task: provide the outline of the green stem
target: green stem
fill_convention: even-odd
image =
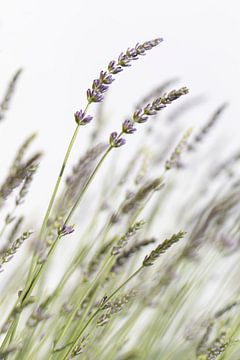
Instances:
[[[81,298],[79,302],[79,306],[73,312],[69,318],[62,331],[58,338],[56,340],[55,344],[55,348],[56,348],[58,344],[64,337],[67,331],[71,325],[77,313],[81,307],[81,306],[95,288],[97,288],[99,280],[102,278],[105,273],[105,269],[107,268],[108,269],[110,264],[112,267],[112,258],[110,255],[105,261],[101,269],[94,280],[91,285],[87,290],[83,297]],[[90,309],[86,308],[84,312],[81,317],[81,322],[85,322],[84,321]],[[96,292],[96,291],[97,290],[93,291]]]
[[[108,148],[98,163],[88,180],[82,190],[64,222],[64,226],[68,224],[70,220],[78,206],[83,196],[87,190],[89,186],[93,180],[97,172],[108,154],[112,148],[113,147],[108,147]],[[30,295],[41,274],[45,268],[51,255],[52,255],[58,244],[62,236],[58,235],[50,249],[48,253],[47,259],[41,266],[40,264],[40,269],[37,271],[28,288],[25,292],[23,296],[21,297],[21,301],[25,301]]]
[[[44,234],[51,211],[58,191],[60,183],[62,179],[65,168],[72,150],[73,146],[75,142],[80,128],[80,124],[77,124],[74,132],[71,139],[65,155],[64,158],[58,177],[53,191],[49,204],[46,212],[44,218],[40,231],[39,237],[41,240],[41,238]],[[86,113],[90,104],[88,102],[84,110],[84,113]]]
[[[48,207],[46,212],[44,218],[40,231],[39,238],[41,239],[46,229],[48,220],[54,203],[59,187],[60,183],[62,179],[65,168],[71,152],[76,139],[79,131],[80,125],[77,124],[77,125],[74,132],[70,142],[66,153],[57,179]],[[85,110],[86,113],[86,111],[88,107],[88,105]]]
[[[15,333],[16,329],[16,320],[18,321],[19,316],[17,314],[17,318],[15,318],[13,322],[11,324],[10,328],[9,328],[7,333],[4,339],[0,349],[0,352],[3,352],[4,349],[8,347]]]
[[[108,155],[112,148],[113,147],[109,146],[98,163],[88,180],[84,186],[78,197],[76,201],[65,220],[64,224],[67,225],[69,222],[75,211],[79,205],[81,200],[83,196],[87,190],[89,186],[93,180],[97,172],[101,166],[105,159]]]
[[[77,124],[71,139],[64,157],[62,165],[56,182],[47,208],[46,212],[44,216],[43,222],[40,229],[39,236],[39,240],[40,242],[45,232],[47,225],[56,197],[66,166],[70,155],[74,144],[76,140],[80,127],[80,126],[81,125]],[[90,104],[88,103],[83,111],[86,112]],[[35,265],[37,258],[35,255],[33,258],[33,262]],[[28,275],[31,276],[31,273]]]
[[[124,282],[112,293],[111,294],[107,299],[108,302],[111,299],[124,287],[136,276],[137,276],[144,267],[142,264],[128,279]]]
[[[74,144],[76,140],[80,127],[81,126],[77,124],[67,149],[57,180],[54,187],[53,192],[48,205],[39,234],[39,241],[41,240],[45,232],[47,226],[48,220],[52,210],[57,193],[64,173],[65,168],[67,163]],[[28,274],[26,283],[25,288],[22,293],[18,301],[19,304],[21,304],[27,299],[35,285],[35,284],[39,277],[42,271],[43,267],[42,265],[38,271],[36,268],[38,257],[35,253],[30,266],[30,270]],[[13,323],[14,331],[16,331],[17,326],[19,318],[16,318]],[[88,110],[89,102],[83,111],[85,112]],[[9,334],[7,332],[6,337],[9,338]],[[3,349],[3,342],[1,349]],[[34,274],[32,279],[32,273]],[[50,251],[51,253],[51,248]]]
[[[78,334],[71,347],[63,358],[59,358],[59,360],[64,359],[62,360],[68,359],[68,357],[72,352],[77,344],[80,338],[86,329],[94,319],[101,310],[101,307],[99,307],[92,315]],[[111,299],[123,288],[136,276],[138,275],[143,268],[145,266],[141,265],[128,279],[119,286],[116,290],[111,293],[109,297],[107,297],[107,302]]]
[[[77,125],[71,139],[64,158],[58,177],[54,187],[54,189],[47,208],[43,221],[39,234],[39,240],[40,242],[45,232],[50,214],[60,185],[66,165],[73,147],[75,141],[77,137],[80,126],[78,125]],[[20,301],[26,297],[27,293],[29,290],[29,286],[31,286],[32,281],[31,277],[33,271],[36,272],[36,263],[39,257],[35,254],[32,259],[32,263],[30,269],[27,280],[26,285],[27,290],[23,292],[22,297],[21,295]],[[86,111],[88,106],[87,106],[85,110]]]

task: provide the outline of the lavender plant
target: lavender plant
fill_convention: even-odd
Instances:
[[[24,203],[28,200],[32,182],[40,169],[41,151],[25,156],[36,135],[29,136],[21,146],[0,186],[0,208],[2,215],[0,230],[1,312],[0,335],[0,359],[35,359],[64,360],[71,359],[146,360],[193,360],[238,360],[240,356],[239,339],[240,333],[239,298],[239,210],[240,184],[237,171],[239,150],[225,160],[216,161],[210,154],[205,155],[202,143],[209,141],[206,136],[224,113],[227,104],[221,105],[204,125],[200,124],[194,131],[188,124],[174,130],[175,118],[189,110],[194,111],[193,101],[184,99],[189,90],[184,86],[176,90],[168,90],[174,80],[165,81],[141,98],[131,114],[119,122],[119,129],[113,128],[107,140],[102,136],[104,128],[110,120],[101,107],[97,109],[98,123],[94,126],[95,115],[89,113],[94,103],[98,106],[102,104],[117,75],[162,42],[161,37],[138,45],[120,54],[116,61],[110,61],[106,69],[100,72],[86,93],[86,105],[73,113],[76,126],[65,155],[43,220],[29,219],[24,213]],[[69,164],[70,156],[80,128],[93,122],[93,131],[89,138],[89,147],[71,170]],[[20,71],[11,80],[0,106],[0,118],[5,118]],[[132,155],[121,161],[123,145]],[[198,163],[199,173],[197,178],[194,159],[196,155],[203,158]],[[139,141],[136,147],[131,146],[131,139],[133,134]],[[116,157],[123,167],[114,171]],[[163,115],[170,112],[165,121]]]

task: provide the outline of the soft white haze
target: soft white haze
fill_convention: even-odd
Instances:
[[[196,110],[187,115],[189,124],[199,124],[207,119],[209,115],[218,105],[227,100],[231,103],[219,127],[220,137],[224,135],[230,146],[237,147],[239,140],[240,102],[239,104],[240,62],[239,39],[240,29],[239,12],[240,8],[238,0],[221,1],[223,0],[139,1],[124,0],[117,2],[106,0],[99,1],[55,0],[1,0],[0,5],[0,95],[2,95],[9,79],[18,67],[23,67],[24,71],[7,117],[1,125],[0,136],[1,150],[0,165],[2,174],[24,137],[34,131],[39,131],[38,146],[44,149],[45,156],[38,179],[38,188],[40,183],[46,194],[50,194],[57,171],[74,126],[73,112],[85,105],[85,92],[101,69],[105,69],[107,63],[128,47],[159,36],[164,38],[164,43],[154,49],[143,59],[119,76],[109,97],[108,111],[112,118],[112,130],[119,126],[123,116],[129,113],[130,109],[142,95],[153,87],[168,79],[178,77],[180,86],[185,85],[190,88],[191,96],[204,94],[206,102]],[[91,130],[84,128],[74,150],[76,157],[83,147],[85,135]],[[45,208],[48,196],[39,196],[39,209]]]

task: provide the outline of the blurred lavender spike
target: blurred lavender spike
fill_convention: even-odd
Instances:
[[[10,102],[14,93],[17,82],[21,73],[22,73],[22,69],[18,69],[10,81],[6,91],[3,99],[1,103],[0,104],[0,121],[4,119],[6,111],[9,109]]]

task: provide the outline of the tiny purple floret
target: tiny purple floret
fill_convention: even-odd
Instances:
[[[65,236],[70,234],[74,232],[74,228],[73,226],[69,226],[65,224],[63,226],[59,228],[58,234],[61,236]]]
[[[135,126],[134,128],[134,124],[130,119],[129,121],[128,119],[124,121],[122,125],[122,131],[127,134],[133,134],[136,130]]]
[[[75,111],[74,118],[75,116],[75,121],[76,121],[78,125],[86,125],[92,121],[93,117],[89,115],[87,115],[82,111],[84,110],[80,110],[76,112]]]
[[[110,145],[113,147],[118,147],[123,146],[126,142],[127,141],[119,136],[117,132],[112,132],[114,133],[111,133],[109,140]]]

